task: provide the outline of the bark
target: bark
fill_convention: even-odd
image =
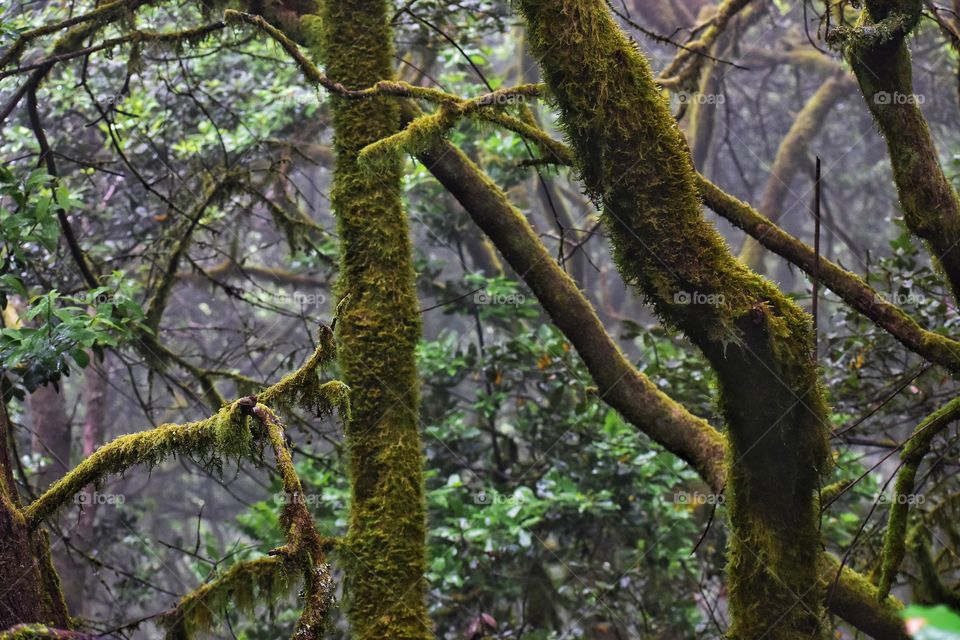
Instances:
[[[425,606],[426,532],[422,448],[418,424],[418,381],[415,365],[415,349],[420,336],[419,306],[416,294],[408,221],[401,202],[402,159],[397,155],[381,160],[375,168],[360,164],[360,150],[401,130],[398,101],[383,97],[361,101],[332,97],[336,166],[330,200],[336,215],[341,257],[338,291],[343,304],[337,320],[339,359],[345,382],[351,387],[352,415],[346,434],[351,470],[351,506],[344,562],[346,571],[345,606],[356,639],[424,639],[433,637]],[[315,55],[321,51],[329,75],[350,89],[363,89],[393,76],[392,38],[389,22],[393,9],[383,0],[331,0],[320,20],[308,15],[301,20],[301,30],[313,39]]]
[[[857,78],[866,103],[887,143],[894,178],[907,227],[918,237],[925,241],[945,275],[956,298],[960,293],[960,200],[941,167],[937,150],[913,89],[911,53],[905,39],[917,24],[922,6],[921,0],[873,0],[866,3],[860,26],[837,37],[846,43],[846,54]]]
[[[33,452],[46,458],[37,476],[38,487],[43,491],[66,473],[70,466],[71,438],[71,422],[66,410],[65,400],[62,394],[51,383],[39,388],[27,397],[27,404],[31,420],[32,432],[31,443]]]
[[[12,435],[12,427],[5,404],[0,401],[0,493],[0,582],[0,631],[21,624],[32,624],[36,623],[66,628],[69,624],[67,609],[61,593],[57,576],[50,562],[49,539],[44,531],[31,532],[20,508],[18,494],[13,479],[8,440]]]
[[[104,363],[93,362],[85,371],[85,385],[84,394],[85,414],[81,439],[82,456],[84,460],[94,453],[104,437],[108,381],[107,372]],[[59,570],[64,592],[69,609],[73,615],[81,616],[85,615],[87,581],[89,576],[89,564],[83,557],[64,547],[66,553],[55,553],[55,563]],[[75,521],[71,521],[72,529],[68,533],[72,548],[82,552],[89,552],[94,546],[94,528],[98,507],[97,503],[88,500]]]
[[[602,207],[620,270],[628,281],[636,283],[664,320],[679,327],[704,353],[717,372],[730,444],[727,487],[731,534],[728,568],[733,638],[825,638],[827,631],[816,565],[819,549],[816,491],[829,457],[825,425],[826,409],[818,383],[810,318],[770,283],[752,273],[730,255],[720,235],[701,216],[696,178],[689,152],[650,71],[649,64],[612,21],[605,4],[599,0],[523,0],[519,3],[530,29],[531,42],[575,152],[579,171],[589,192]]]

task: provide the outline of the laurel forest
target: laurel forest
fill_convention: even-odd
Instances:
[[[960,309],[960,2],[943,0],[396,0],[9,0],[0,17],[0,640],[168,638],[649,640],[960,639]]]

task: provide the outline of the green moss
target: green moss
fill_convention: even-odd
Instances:
[[[352,418],[345,433],[350,462],[352,500],[344,560],[346,571],[345,602],[354,637],[361,639],[424,639],[433,637],[423,601],[425,589],[425,514],[421,443],[418,425],[418,383],[414,356],[420,328],[408,224],[401,202],[401,162],[395,153],[378,162],[377,172],[365,170],[358,159],[362,148],[400,132],[399,105],[395,99],[378,97],[361,100],[332,97],[337,161],[331,196],[342,251],[338,293],[351,298],[338,315],[338,357],[345,380],[352,391]],[[391,78],[393,65],[389,21],[392,10],[384,0],[330,0],[322,13],[323,39],[307,45],[322,52],[327,74],[349,89],[360,90]]]
[[[201,586],[183,598],[174,609],[163,616],[169,640],[185,640],[197,632],[211,629],[215,619],[229,605],[243,612],[252,612],[256,605],[271,602],[289,590],[299,575],[304,585],[301,595],[304,605],[293,640],[318,640],[325,627],[334,599],[334,586],[330,566],[325,562],[324,551],[329,542],[319,535],[302,498],[303,490],[284,437],[284,425],[278,416],[267,406],[248,398],[240,403],[245,413],[255,416],[263,428],[276,456],[276,464],[286,499],[279,519],[287,544],[271,551],[269,556],[239,563],[220,576]]]
[[[842,48],[857,78],[866,103],[887,143],[894,179],[908,228],[926,243],[937,265],[947,278],[956,297],[960,292],[960,199],[940,165],[938,153],[917,97],[913,92],[912,61],[906,37],[917,25],[922,7],[920,0],[872,0],[866,4],[855,27],[848,30],[838,30],[831,35],[831,42]]]
[[[289,568],[283,557],[266,556],[235,564],[230,569],[201,586],[182,599],[174,609],[164,615],[162,622],[168,629],[167,638],[192,638],[196,633],[210,631],[214,626],[215,621],[227,610],[235,610],[241,613],[253,613],[257,604],[269,604],[290,590],[297,580],[289,575]]]
[[[901,452],[902,466],[897,476],[893,501],[890,510],[881,559],[881,572],[878,587],[879,597],[886,597],[895,579],[905,553],[909,510],[912,500],[916,476],[925,456],[929,451],[935,437],[960,417],[960,399],[955,399],[945,405],[922,421],[914,430]]]
[[[696,178],[687,147],[644,58],[611,20],[606,5],[600,0],[521,0],[520,6],[528,21],[531,44],[560,112],[561,122],[575,151],[577,168],[590,195],[602,208],[617,263],[626,281],[637,285],[663,321],[679,328],[702,350],[717,371],[729,438],[727,494],[732,531],[729,555],[729,586],[734,638],[808,638],[824,636],[822,593],[817,587],[816,566],[819,543],[815,497],[828,457],[824,403],[813,358],[811,318],[769,282],[749,271],[731,256],[720,234],[702,218]]]

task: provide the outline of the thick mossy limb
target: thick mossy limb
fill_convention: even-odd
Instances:
[[[4,631],[0,631],[0,640],[100,640],[102,636],[64,629],[57,628],[40,624],[20,624]]]
[[[402,159],[397,156],[379,164],[376,173],[362,168],[358,157],[363,147],[400,132],[399,104],[393,98],[377,97],[361,100],[333,96],[334,143],[337,161],[331,196],[341,248],[341,269],[338,284],[339,295],[351,298],[338,315],[338,359],[352,394],[352,418],[345,432],[350,459],[351,507],[344,559],[346,573],[345,604],[354,637],[361,640],[433,638],[425,606],[426,532],[422,448],[418,424],[418,383],[414,354],[420,335],[419,305],[416,294],[408,223],[401,201]],[[393,67],[390,22],[393,10],[385,0],[329,0],[319,21],[321,38],[309,49],[322,52],[327,74],[351,90],[360,90],[391,79]]]
[[[464,207],[474,221],[490,239],[516,273],[520,274],[557,327],[566,335],[586,366],[598,387],[600,397],[631,423],[669,451],[686,461],[718,492],[725,483],[725,438],[706,421],[694,415],[661,391],[628,360],[608,333],[590,303],[574,281],[555,260],[521,211],[512,205],[504,192],[483,173],[463,152],[446,141],[436,141],[431,148],[418,154],[418,159]],[[405,108],[411,110],[409,117],[415,117],[415,106],[406,103]]]
[[[680,328],[703,351],[719,375],[721,404],[728,426],[728,503],[732,530],[728,566],[733,638],[825,638],[822,591],[818,588],[816,562],[819,549],[816,496],[821,474],[829,461],[824,404],[813,356],[813,336],[810,318],[772,284],[750,272],[730,254],[721,236],[702,217],[695,173],[687,147],[644,58],[614,23],[603,0],[520,0],[520,6],[528,22],[531,43],[560,111],[561,120],[577,156],[577,167],[591,196],[601,205],[619,267],[628,282],[636,283],[663,320]]]
[[[886,640],[909,640],[903,622],[899,614],[903,607],[901,602],[892,597],[879,598],[875,587],[863,576],[848,567],[841,567],[841,563],[831,554],[824,552],[818,557],[818,568],[821,584],[831,610],[863,632],[874,638]]]
[[[960,200],[940,164],[937,150],[920,106],[921,99],[913,93],[912,60],[906,37],[918,22],[922,5],[921,0],[871,0],[866,2],[857,26],[850,31],[833,34],[832,40],[841,44],[856,76],[866,103],[887,143],[891,165],[906,224],[911,231],[925,242],[948,280],[955,297],[960,296]]]
[[[929,451],[935,437],[960,417],[960,397],[946,404],[919,424],[904,445],[901,455],[902,465],[895,484],[894,500],[891,505],[885,537],[881,563],[881,571],[878,587],[878,594],[882,599],[888,595],[901,563],[905,554],[909,507],[913,500],[913,494],[916,476],[924,458]]]

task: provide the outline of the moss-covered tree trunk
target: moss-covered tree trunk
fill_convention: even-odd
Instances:
[[[425,579],[425,511],[421,443],[418,425],[418,385],[414,351],[420,335],[419,307],[416,295],[408,223],[401,201],[402,158],[397,157],[378,164],[374,171],[359,164],[358,155],[362,147],[400,131],[400,115],[398,101],[389,98],[356,101],[333,97],[337,163],[331,197],[337,221],[342,257],[338,286],[341,297],[349,296],[338,317],[338,353],[344,379],[352,388],[353,416],[346,433],[351,465],[352,499],[346,548],[340,556],[346,567],[346,606],[354,637],[363,640],[433,638],[424,603]],[[392,76],[393,65],[390,8],[385,0],[328,0],[322,15],[322,58],[329,76],[351,89],[363,89]],[[306,17],[305,32],[316,34],[316,20]]]
[[[65,603],[59,585],[59,581],[50,561],[49,542],[45,531],[30,532],[19,506],[19,501],[13,477],[7,445],[11,427],[5,405],[0,401],[0,631],[21,624],[38,623],[59,628],[67,628],[69,620]]]
[[[828,460],[824,404],[817,380],[810,318],[770,283],[750,272],[730,254],[721,236],[703,218],[690,153],[644,58],[613,21],[603,0],[521,0],[519,4],[529,24],[532,47],[556,102],[586,186],[603,210],[619,267],[628,282],[636,283],[664,320],[680,328],[704,352],[717,372],[729,438],[727,501],[731,528],[728,571],[732,626],[729,636],[738,640],[824,638],[827,630],[823,620],[823,589],[816,572],[819,543],[816,496],[821,473]]]
[[[920,107],[923,97],[914,95],[911,54],[906,39],[918,23],[923,3],[918,0],[867,0],[857,28],[848,30],[838,29],[833,36],[846,45],[846,54],[857,79],[867,105],[887,143],[892,169],[906,224],[915,235],[925,241],[947,278],[955,297],[960,297],[960,198],[942,169],[934,142]]]

